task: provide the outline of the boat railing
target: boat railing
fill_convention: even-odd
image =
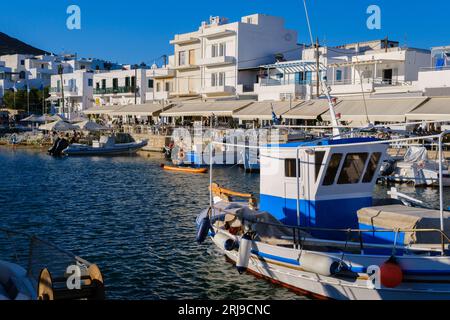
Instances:
[[[347,148],[361,146],[388,144],[403,142],[417,141],[417,139],[433,140],[437,140],[438,150],[438,155],[437,159],[441,159],[438,161],[439,169],[439,201],[440,223],[440,229],[443,234],[444,232],[444,207],[443,184],[443,141],[444,137],[450,133],[450,131],[444,131],[442,133],[428,136],[400,138],[392,139],[381,139],[373,141],[355,142],[344,143],[325,146],[330,149],[339,148]],[[310,144],[306,145],[301,145],[294,147],[296,150],[296,189],[297,217],[298,225],[300,222],[300,189],[301,191],[299,170],[301,161],[300,156],[300,151],[303,150],[309,153],[313,152],[317,149],[322,149],[324,146],[319,143],[315,145]],[[336,139],[340,139],[346,136],[353,137],[358,131],[362,131],[369,128],[360,128],[357,132],[342,133],[332,138]],[[246,147],[242,145],[212,141],[211,148],[216,144],[220,145],[238,147]],[[267,149],[276,148],[276,145],[269,145],[267,146],[247,146],[248,148],[263,149]],[[211,158],[210,161],[210,186],[213,182],[213,163]],[[210,207],[213,207],[213,199],[212,192],[210,192]],[[318,142],[325,140],[323,139],[319,139],[315,141]],[[442,254],[444,254],[444,250],[442,248]]]
[[[10,261],[22,267],[27,271],[27,275],[38,281],[41,270],[46,268],[53,274],[60,276],[64,275],[68,266],[76,265],[87,269],[93,264],[77,256],[66,250],[39,237],[22,232],[12,231],[4,228],[0,228],[0,254],[1,260]]]
[[[392,249],[393,253],[399,249],[403,250],[422,251],[436,251],[441,253],[441,255],[446,255],[446,245],[450,244],[450,236],[445,232],[439,229],[430,228],[416,229],[405,228],[377,229],[345,228],[344,229],[334,228],[313,227],[286,225],[281,223],[275,223],[259,221],[255,219],[246,218],[234,212],[214,206],[211,211],[211,218],[229,215],[235,216],[241,220],[243,227],[246,223],[249,225],[262,225],[288,229],[292,231],[292,242],[294,249],[301,249],[305,242],[322,244],[329,247],[333,245],[357,248],[363,252],[365,248],[371,248]],[[400,233],[434,233],[439,234],[441,241],[435,244],[440,246],[438,247],[427,245],[420,246],[400,245],[397,243]],[[365,242],[363,234],[380,234],[382,233],[392,233],[395,235],[393,244],[384,244]],[[342,241],[326,239],[306,237],[313,232],[320,232],[325,234],[330,233],[336,234],[337,233],[345,234],[347,236],[346,241]],[[355,242],[355,235],[357,235],[357,242]]]

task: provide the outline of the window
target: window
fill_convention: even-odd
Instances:
[[[132,88],[136,88],[136,78],[137,77],[133,76],[131,78],[131,86]]]
[[[318,151],[320,152],[315,152],[315,176],[316,182],[319,175],[320,171],[322,167],[323,161],[325,156],[325,152],[323,151]]]
[[[186,64],[186,52],[184,51],[180,51],[179,54],[179,66],[182,66]]]
[[[161,91],[161,83],[158,82],[156,85],[156,91],[159,92]]]
[[[102,79],[102,89],[106,89],[106,79]]]
[[[217,85],[217,75],[218,74],[215,73],[211,74],[211,85],[212,87],[216,87]]]
[[[118,89],[119,85],[118,78],[113,78],[113,89]]]
[[[149,79],[148,82],[148,88],[152,88],[153,90],[154,86],[154,80],[153,79]]]
[[[297,170],[296,163],[296,159],[285,159],[285,177],[297,177]],[[298,164],[299,166],[300,169],[300,159]],[[300,177],[300,174],[299,175]]]
[[[25,60],[20,60],[20,63],[23,67],[25,64]]]
[[[351,153],[346,156],[343,167],[338,180],[338,184],[355,184],[359,182],[362,176],[368,156],[368,153]]]
[[[342,81],[342,71],[340,70],[336,70],[336,79],[334,80],[338,81]]]
[[[211,57],[221,57],[225,56],[226,52],[226,43],[222,43],[218,44],[213,44],[211,47]]]
[[[100,84],[98,81],[96,84],[96,89],[100,89]]]
[[[370,159],[368,165],[368,169],[367,167],[366,172],[363,179],[363,183],[368,183],[372,182],[374,176],[378,167],[379,163],[381,159],[381,153],[373,153]]]
[[[219,86],[224,86],[225,84],[225,74],[224,72],[220,72],[219,75]]]
[[[130,87],[131,83],[130,81],[130,77],[126,77],[125,80],[125,87]]]
[[[166,92],[170,92],[170,82],[166,82],[165,85],[165,90]]]
[[[88,79],[88,87],[92,87],[93,85],[93,79]]]
[[[217,44],[213,44],[211,47],[211,57],[213,57],[213,58],[218,56],[218,48]]]
[[[335,180],[336,175],[340,166],[343,154],[337,153],[332,155],[327,169],[323,183],[324,187],[325,186],[333,185]]]
[[[195,65],[196,60],[195,57],[195,50],[189,50],[189,64],[191,65]]]

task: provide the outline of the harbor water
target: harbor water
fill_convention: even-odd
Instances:
[[[197,214],[208,205],[209,197],[208,191],[209,175],[193,175],[163,171],[159,166],[164,160],[158,155],[150,157],[139,156],[106,158],[91,157],[77,158],[51,158],[40,150],[0,148],[0,227],[35,234],[99,265],[105,280],[107,298],[112,299],[306,299],[288,290],[248,275],[239,275],[232,265],[225,262],[224,258],[210,242],[200,246],[195,243],[195,219]],[[229,188],[257,194],[259,187],[259,175],[247,174],[239,167],[229,168],[214,168],[214,181]],[[417,189],[410,187],[399,187],[400,191],[425,201],[430,205],[437,207],[439,202],[438,189]],[[386,197],[387,188],[378,185],[376,190],[377,196]],[[449,204],[450,197],[447,192],[444,204]]]

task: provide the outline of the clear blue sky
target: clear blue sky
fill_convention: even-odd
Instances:
[[[95,0],[24,0],[20,1],[6,0],[1,3],[0,31],[10,35],[42,49],[57,53],[64,51],[77,53],[83,57],[96,57],[123,63],[151,63],[163,54],[172,54],[173,50],[169,44],[174,34],[195,31],[203,20],[207,20],[210,15],[220,15],[235,21],[245,14],[262,13],[285,17],[287,28],[297,29],[299,36],[299,43],[309,42],[302,0],[223,0],[219,1],[205,0],[139,0],[117,1]],[[326,45],[335,45],[351,42],[389,37],[411,47],[429,48],[433,46],[450,45],[450,34],[447,17],[450,12],[450,2],[443,0],[413,1],[399,0],[308,0],[309,8],[314,36],[318,36]],[[82,29],[78,31],[69,31],[66,27],[66,8],[72,4],[79,5],[82,11]],[[370,4],[380,5],[382,12],[382,30],[369,30],[366,26],[367,15],[366,10]]]

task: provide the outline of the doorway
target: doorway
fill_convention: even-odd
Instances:
[[[393,74],[393,70],[391,69],[384,69],[383,72],[383,84],[387,84],[391,85],[392,84]]]

